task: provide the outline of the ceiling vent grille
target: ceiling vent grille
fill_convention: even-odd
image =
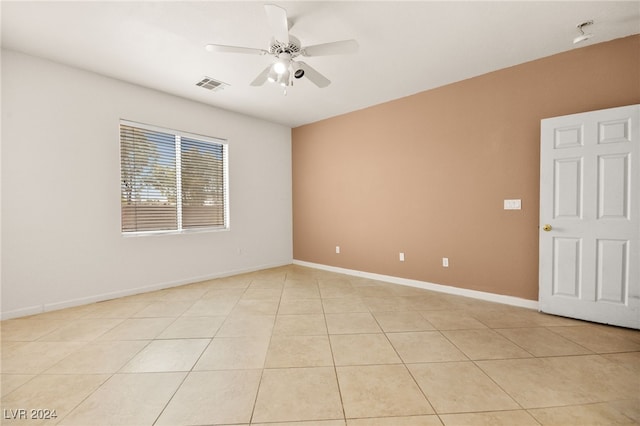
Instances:
[[[221,90],[225,87],[229,85],[227,84],[222,82],[211,78],[209,77],[204,77],[202,80],[195,84],[198,86],[208,90],[215,91]]]

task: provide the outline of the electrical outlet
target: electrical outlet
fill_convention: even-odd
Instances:
[[[405,257],[404,253],[400,252],[402,253],[399,253],[399,259],[402,263],[403,262],[405,261]]]
[[[442,266],[445,267],[449,267],[449,259],[445,257],[443,257],[442,260]]]
[[[339,254],[340,252],[340,246],[336,246],[335,251],[336,254]]]

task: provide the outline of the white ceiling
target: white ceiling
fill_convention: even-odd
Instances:
[[[262,2],[244,1],[116,2],[5,1],[1,3],[2,47],[42,57],[215,106],[294,127],[402,97],[457,81],[561,52],[622,37],[640,32],[640,1],[545,1],[449,2],[419,1],[321,1],[272,2],[287,9],[291,31],[305,46],[352,38],[358,40],[360,51],[352,55],[304,58],[306,62],[333,81],[329,88],[319,89],[306,79],[296,80],[285,97],[280,86],[268,83],[260,87],[250,87],[250,82],[272,61],[272,57],[208,52],[203,47],[210,43],[267,49],[271,35]],[[585,30],[594,34],[592,39],[574,46],[571,41],[578,33],[575,25],[590,18],[596,22]],[[194,85],[205,76],[230,84],[224,90],[213,92]]]

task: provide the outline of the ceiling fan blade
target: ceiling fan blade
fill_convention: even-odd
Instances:
[[[264,6],[269,24],[275,38],[278,41],[285,44],[289,44],[289,36],[287,16],[286,10],[276,5],[266,4]]]
[[[302,51],[302,56],[321,56],[339,54],[346,54],[357,53],[359,46],[356,40],[351,39],[349,40],[345,40],[321,44],[304,47]]]
[[[268,53],[266,50],[262,49],[251,48],[245,47],[232,46],[213,44],[207,44],[205,47],[206,50],[210,52],[235,53],[249,54],[264,55]]]
[[[330,80],[325,77],[313,68],[304,62],[300,61],[297,61],[298,67],[304,71],[304,76],[308,78],[312,83],[321,88],[327,87],[331,82]]]
[[[267,80],[269,73],[271,69],[271,65],[270,65],[263,70],[250,84],[252,86],[260,86],[264,84]]]

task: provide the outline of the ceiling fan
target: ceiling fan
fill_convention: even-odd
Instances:
[[[269,24],[273,34],[268,50],[255,48],[212,44],[208,44],[204,47],[211,52],[237,53],[263,55],[270,55],[276,58],[275,62],[267,67],[251,82],[251,86],[260,86],[267,82],[277,83],[285,88],[293,84],[293,79],[305,77],[320,88],[326,87],[332,82],[306,63],[295,59],[299,56],[311,57],[355,53],[358,49],[358,43],[352,39],[308,46],[302,46],[297,38],[289,34],[289,28],[286,10],[276,5],[266,4],[264,6]]]

